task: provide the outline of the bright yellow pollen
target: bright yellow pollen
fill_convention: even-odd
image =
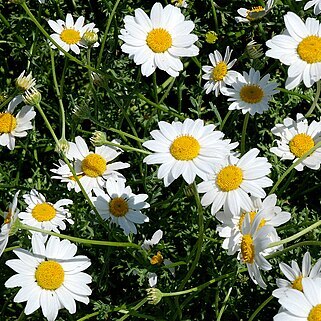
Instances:
[[[198,156],[200,151],[200,145],[198,141],[193,137],[188,135],[184,135],[179,137],[174,140],[170,147],[170,152],[173,157],[177,160],[185,161],[187,160],[191,160]]]
[[[11,222],[12,216],[12,212],[11,208],[8,212],[8,213],[5,218],[4,220],[4,224],[7,224]]]
[[[126,215],[128,211],[128,203],[123,198],[119,197],[112,199],[109,203],[109,210],[111,213],[113,215],[117,217],[121,217]]]
[[[314,306],[311,310],[308,316],[308,321],[321,321],[321,304],[317,304],[319,305]]]
[[[95,177],[102,176],[102,175],[106,170],[107,166],[106,161],[103,157],[97,154],[93,153],[94,154],[90,154],[83,159],[81,166],[82,170],[85,174],[86,175],[90,177]]]
[[[35,277],[38,285],[42,288],[46,290],[55,290],[59,288],[62,284],[64,281],[64,270],[61,265],[58,262],[49,260],[50,261],[45,261],[39,264],[35,272]]]
[[[310,64],[314,63],[321,62],[321,37],[320,37],[312,35],[303,39],[299,44],[297,48],[297,51],[301,59],[305,61]]]
[[[222,191],[226,192],[234,190],[238,188],[241,184],[243,180],[243,174],[242,170],[238,167],[234,165],[229,165],[225,167],[218,173],[216,183]]]
[[[241,247],[242,258],[245,263],[250,263],[251,265],[254,261],[254,249],[253,240],[251,236],[252,235],[246,234],[242,236]]]
[[[299,158],[301,157],[315,145],[314,141],[311,136],[308,135],[304,133],[303,133],[295,135],[291,140],[290,139],[289,146],[290,150],[295,156]]]
[[[247,103],[254,104],[260,102],[264,96],[264,91],[257,85],[244,85],[240,91],[240,97],[243,101]]]
[[[246,18],[251,21],[258,19],[264,16],[265,12],[265,9],[261,6],[252,7],[252,9],[248,10],[247,9],[247,14]]]
[[[56,211],[52,205],[47,203],[40,203],[42,204],[37,204],[32,210],[32,215],[37,221],[41,222],[45,221],[49,221],[55,217],[56,215]]]
[[[301,275],[295,279],[292,283],[292,288],[300,291],[304,291],[303,290],[302,282],[303,276]]]
[[[172,38],[169,32],[166,30],[162,28],[155,28],[150,31],[147,36],[146,41],[147,44],[152,51],[156,53],[162,53],[168,50],[172,45]]]
[[[226,63],[222,61],[223,62],[220,62],[213,68],[212,75],[213,80],[218,81],[219,81],[223,80],[226,75],[228,70],[227,67]]]
[[[60,36],[61,40],[66,43],[70,45],[78,43],[81,39],[80,32],[76,30],[72,29],[65,29],[61,32]]]
[[[160,265],[163,261],[163,256],[162,256],[160,251],[158,251],[156,255],[155,255],[151,258],[150,263],[153,265],[157,264]]]
[[[17,124],[16,118],[13,115],[9,113],[0,113],[0,134],[5,133],[9,133],[13,131],[16,128]]]
[[[249,214],[250,216],[250,223],[252,224],[253,221],[257,213],[256,211],[252,211],[250,212],[246,212],[242,213],[240,217],[238,226],[241,231],[242,227],[245,217],[246,214]]]

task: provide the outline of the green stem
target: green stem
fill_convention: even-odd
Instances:
[[[245,147],[246,133],[248,123],[250,115],[249,113],[246,113],[244,120],[242,129],[241,146],[241,154],[243,155],[245,151]]]
[[[137,310],[147,302],[147,298],[142,299],[137,305],[136,305],[128,311],[126,311],[126,314],[122,317],[117,320],[118,321],[122,321],[126,319],[131,315],[130,313],[131,311],[135,311]]]
[[[254,319],[265,306],[269,304],[268,303],[274,299],[274,298],[275,297],[271,296],[269,297],[255,310],[251,316],[248,321],[253,321]]]
[[[20,248],[20,246],[15,246],[11,247],[6,247],[8,248],[4,249],[4,252],[8,252],[14,250],[18,248]]]
[[[233,111],[229,110],[223,120],[220,126],[220,130],[222,131],[224,126],[225,126],[225,124],[230,116],[232,112]]]
[[[305,116],[306,118],[310,116],[313,112],[315,108],[317,105],[318,100],[320,96],[321,88],[321,81],[319,81],[321,80],[317,81],[317,87],[315,96],[312,104],[308,112],[307,112]]]
[[[95,316],[99,315],[99,312],[93,312],[95,313],[88,314],[85,316],[77,320],[78,321],[84,321],[89,319]]]
[[[18,90],[16,90],[12,93],[14,94],[12,94],[7,98],[0,104],[0,111],[2,107],[8,104],[9,104],[10,101],[18,94]]]
[[[311,101],[311,98],[305,95],[289,90],[288,90],[280,87],[276,89],[279,90],[281,92],[282,92],[295,96],[305,99],[307,101]]]
[[[154,94],[155,103],[158,104],[159,104],[158,97],[158,89],[156,77],[156,73],[155,71],[152,75],[153,84]]]
[[[104,144],[116,147],[118,147],[127,151],[132,151],[140,153],[149,155],[153,153],[150,152],[142,149],[135,148],[127,145],[121,145],[117,143],[113,143],[106,140],[105,139]]]
[[[216,321],[220,321],[226,308],[226,305],[229,298],[232,290],[233,288],[234,287],[230,287],[227,294],[226,295],[225,299],[224,300],[218,316]]]
[[[218,35],[219,32],[218,23],[216,11],[214,1],[212,0],[210,0],[212,9],[213,16],[214,22],[215,31]]]

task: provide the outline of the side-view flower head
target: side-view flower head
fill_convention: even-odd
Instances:
[[[240,23],[241,22],[246,22],[248,23],[262,18],[269,13],[272,8],[273,8],[274,2],[276,0],[268,0],[265,6],[266,7],[258,6],[254,7],[251,9],[241,8],[237,10],[238,14],[240,14],[240,16],[235,17],[236,22]]]

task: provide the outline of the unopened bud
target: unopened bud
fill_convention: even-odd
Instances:
[[[32,87],[26,91],[25,92],[22,96],[23,97],[23,101],[28,105],[34,106],[39,104],[41,100],[41,94],[36,88]]]
[[[214,31],[210,31],[206,33],[205,37],[205,41],[210,44],[214,44],[218,38],[218,36],[216,32]]]
[[[251,40],[246,46],[246,52],[249,57],[249,58],[253,59],[257,59],[263,56],[264,54],[262,49],[262,45],[257,43],[253,40]]]
[[[163,294],[159,289],[155,288],[149,288],[145,291],[147,291],[147,299],[149,304],[153,304],[154,305],[158,304],[161,300],[163,296]]]
[[[104,145],[105,145],[106,141],[106,133],[105,133],[101,131],[95,131],[90,140],[93,145],[97,147]]]
[[[80,105],[75,107],[73,110],[74,115],[79,118],[82,119],[90,119],[91,117],[91,113],[88,105],[84,104]]]

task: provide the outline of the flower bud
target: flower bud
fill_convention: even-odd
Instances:
[[[36,85],[36,82],[34,78],[32,78],[32,74],[31,71],[26,77],[25,75],[25,71],[23,71],[16,80],[16,82],[15,83],[17,88],[22,91],[25,91],[30,89]]]
[[[41,94],[36,88],[32,87],[26,91],[22,96],[23,97],[23,101],[28,105],[34,106],[40,103],[41,99]]]

